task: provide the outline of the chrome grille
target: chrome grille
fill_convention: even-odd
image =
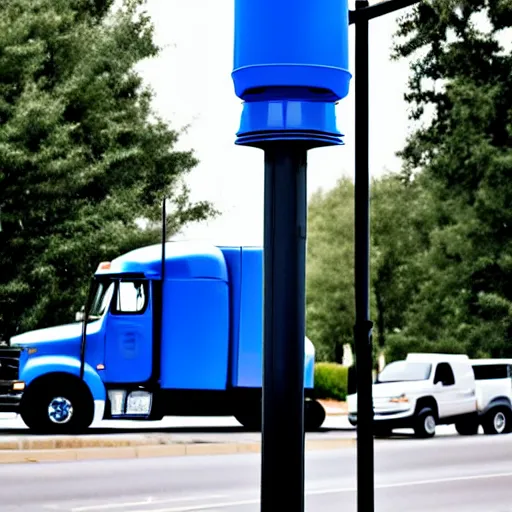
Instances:
[[[22,350],[15,348],[0,348],[0,381],[11,381],[18,380],[19,376],[20,356]]]

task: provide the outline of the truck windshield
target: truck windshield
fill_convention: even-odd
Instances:
[[[114,287],[114,282],[109,279],[103,279],[101,280],[95,280],[93,284],[95,288],[93,292],[93,297],[89,314],[89,320],[97,320],[101,318],[110,304],[113,295]]]
[[[376,383],[396,382],[428,380],[431,372],[432,366],[430,363],[402,361],[397,361],[386,365],[377,378]]]

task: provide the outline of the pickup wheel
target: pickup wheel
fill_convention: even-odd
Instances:
[[[36,384],[35,388],[29,389],[21,408],[22,419],[31,430],[37,433],[48,434],[78,434],[84,432],[92,424],[94,413],[94,407],[91,401],[75,382],[64,381],[66,382],[42,383]]]
[[[478,416],[475,417],[467,418],[459,421],[455,423],[456,432],[460,435],[467,436],[474,435],[478,434],[479,425]]]
[[[503,407],[494,407],[486,413],[483,419],[482,424],[485,434],[490,435],[496,435],[510,433],[512,429],[512,415],[510,409]]]
[[[414,430],[416,437],[421,438],[429,438],[434,437],[436,428],[436,417],[434,412],[430,407],[425,407],[416,415],[415,421]]]

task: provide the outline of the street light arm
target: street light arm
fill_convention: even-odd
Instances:
[[[357,22],[358,19],[364,19],[368,20],[376,18],[410,6],[420,2],[420,0],[386,0],[370,6],[354,10],[349,10],[349,24],[353,24]]]

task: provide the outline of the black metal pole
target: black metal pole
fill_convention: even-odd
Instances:
[[[369,76],[368,19],[358,18],[355,28],[355,300],[356,318],[354,335],[355,339],[357,391],[358,402],[357,411],[357,512],[374,512],[374,462],[372,372],[372,324],[369,310],[370,266],[369,161],[369,100],[368,96]],[[356,0],[356,11],[368,7],[368,0]]]
[[[165,267],[166,253],[167,231],[167,223],[166,200],[165,195],[162,200],[162,216],[161,223],[162,221],[161,230],[161,269],[162,291],[163,289],[163,285],[165,278]],[[162,293],[162,305],[163,303],[163,291]]]
[[[369,20],[389,14],[401,9],[406,8],[418,3],[421,0],[385,0],[369,6],[367,3],[365,7],[356,8],[356,11],[349,11],[349,24],[357,23],[361,20]]]
[[[263,396],[262,462],[261,469],[261,512],[280,512],[285,502],[286,512],[304,512],[304,360],[305,338],[305,265],[307,206],[306,183],[307,149],[300,143],[270,143],[265,148],[264,302]]]
[[[94,277],[90,283],[87,298],[84,307],[83,317],[82,322],[81,341],[80,354],[80,379],[84,379],[85,365],[86,348],[87,338],[87,326],[89,321],[90,311],[92,306],[94,283]]]

